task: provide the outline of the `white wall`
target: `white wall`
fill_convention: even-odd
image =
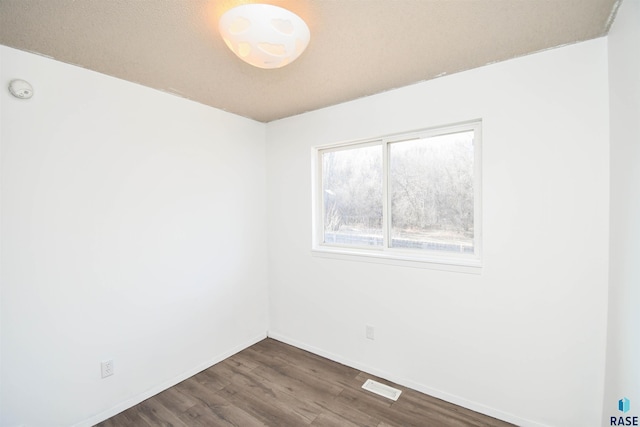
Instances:
[[[610,168],[611,172],[610,193],[610,265],[608,341],[606,383],[603,416],[603,425],[610,425],[610,416],[640,416],[640,189],[640,0],[625,0],[620,7],[608,38],[610,103],[610,141],[611,149]],[[631,402],[631,412],[622,415],[617,409],[617,401],[626,396]]]
[[[1,261],[2,243],[2,229],[1,225],[2,221],[2,194],[1,190],[2,186],[2,175],[1,171],[2,157],[2,130],[3,126],[1,118],[2,116],[2,103],[0,100],[0,425],[2,425],[3,414],[2,395],[1,391],[2,389],[2,378],[1,374],[2,360],[2,299],[2,265]],[[3,56],[0,52],[0,74],[1,76]]]
[[[627,341],[631,302],[622,303],[624,316],[616,319],[617,304],[630,296],[639,271],[628,260],[640,252],[624,234],[638,235],[638,223],[627,222],[616,231],[617,219],[638,218],[637,190],[630,186],[638,141],[636,97],[620,100],[615,93],[639,89],[630,73],[616,87],[613,74],[625,72],[624,44],[638,45],[637,35],[617,41],[616,25],[609,40],[611,67],[607,70],[607,39],[600,39],[480,68],[268,124],[265,149],[264,125],[130,83],[0,46],[0,82],[22,77],[35,84],[36,97],[26,102],[0,92],[1,307],[0,372],[0,425],[51,426],[90,425],[259,339],[267,328],[265,174],[268,178],[269,282],[271,335],[471,408],[524,425],[580,426],[597,424],[621,391],[633,359],[614,365],[637,341]],[[457,122],[483,118],[484,268],[478,275],[311,257],[310,146]],[[609,102],[607,72],[611,73],[612,203],[611,306],[609,340],[616,349],[608,352],[607,395],[603,401],[609,235]],[[114,358],[117,375],[101,381],[98,362]],[[620,15],[637,22],[637,3],[625,2]],[[364,324],[376,325],[376,341],[364,339]],[[627,33],[630,24],[615,24]]]
[[[461,73],[267,124],[270,335],[471,408],[523,425],[576,426],[596,425],[600,422],[603,395],[607,298],[609,165],[608,140],[607,41],[603,38]],[[311,255],[311,146],[453,123],[479,118],[483,119],[483,187],[484,267],[480,275],[319,258]],[[376,341],[365,340],[365,323],[376,326]]]
[[[154,90],[13,49],[0,47],[2,88],[14,77],[29,80],[35,87],[35,97],[28,101],[14,99],[4,88],[0,95],[2,275],[1,302],[1,425],[48,426],[90,425],[264,337],[267,330],[265,136],[264,125]],[[100,360],[114,359],[116,375],[100,379]]]

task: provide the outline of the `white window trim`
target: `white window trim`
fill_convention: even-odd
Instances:
[[[319,257],[368,262],[480,274],[482,265],[482,164],[481,160],[482,148],[482,120],[472,121],[367,139],[330,144],[312,148],[312,254]],[[388,247],[390,230],[388,212],[391,196],[388,190],[389,167],[388,163],[390,144],[396,142],[453,133],[474,130],[474,255],[441,254],[436,252],[394,248]],[[381,145],[383,150],[383,247],[358,247],[349,245],[329,244],[323,243],[322,164],[321,156],[324,151],[345,149],[368,145]]]

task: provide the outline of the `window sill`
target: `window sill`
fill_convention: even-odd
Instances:
[[[385,252],[378,252],[348,248],[322,246],[312,248],[312,256],[333,259],[384,264],[407,267],[447,271],[471,274],[481,274],[482,270],[482,265],[480,260],[467,258],[421,257],[417,257],[412,254]]]

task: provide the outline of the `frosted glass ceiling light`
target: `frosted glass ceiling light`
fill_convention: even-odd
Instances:
[[[259,68],[278,68],[286,65],[298,58],[308,45],[310,37],[309,29],[305,22],[297,15],[285,9],[276,6],[263,4],[245,4],[231,9],[221,16],[219,23],[219,30],[227,46],[240,58],[244,61]]]

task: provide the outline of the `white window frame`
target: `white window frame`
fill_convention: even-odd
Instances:
[[[336,143],[312,148],[312,254],[316,256],[341,259],[456,271],[474,273],[479,273],[482,266],[482,164],[481,160],[482,146],[482,120],[467,122],[361,140]],[[393,248],[389,246],[391,231],[389,213],[391,203],[388,179],[390,171],[389,166],[390,144],[415,139],[432,137],[466,131],[474,131],[474,254],[454,254],[416,249]],[[383,243],[382,247],[343,245],[323,242],[324,235],[322,185],[322,155],[326,152],[380,144],[383,155]]]

